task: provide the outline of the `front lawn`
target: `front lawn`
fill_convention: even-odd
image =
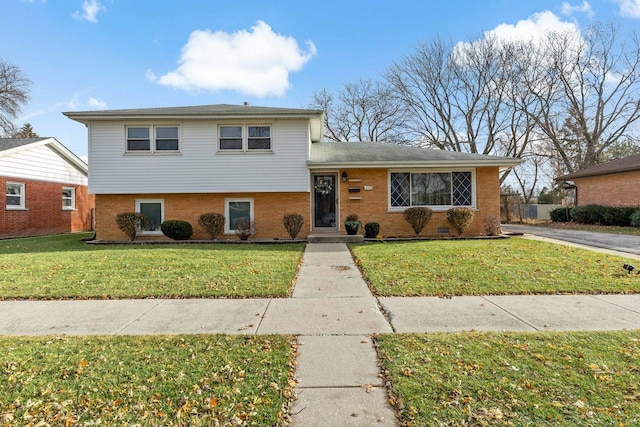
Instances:
[[[283,425],[292,391],[291,374],[293,355],[292,336],[254,336],[192,335],[143,337],[121,336],[99,337],[0,337],[0,425],[178,425],[201,426],[224,425]]]
[[[197,244],[93,245],[80,241],[87,234],[70,234],[57,236],[4,240],[0,241],[0,299],[115,298],[145,298],[154,297],[177,298],[242,297],[285,297],[289,295],[304,248],[303,244]]]
[[[377,340],[382,361],[392,388],[392,401],[399,410],[404,425],[421,426],[482,426],[487,425],[510,426],[604,426],[640,426],[640,331],[621,331],[617,332],[523,333],[380,335]]]
[[[458,295],[581,293],[640,293],[640,275],[628,274],[621,266],[630,260],[610,255],[567,246],[518,238],[505,239],[412,241],[404,242],[351,244],[351,249],[374,292],[381,296],[435,296]]]

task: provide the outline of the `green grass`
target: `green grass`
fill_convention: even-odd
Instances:
[[[223,425],[281,425],[291,396],[292,336],[188,336],[120,337],[60,337],[0,338],[0,425],[179,425],[200,426]]]
[[[375,293],[382,296],[431,296],[454,295],[521,294],[580,293],[640,293],[640,275],[628,275],[622,266],[627,259],[586,250],[560,245],[518,238],[509,239],[422,241],[354,244],[350,246]]]
[[[304,248],[304,244],[204,244],[132,245],[91,245],[80,241],[87,234],[72,234],[58,236],[5,240],[0,241],[0,299],[117,298],[137,298],[160,297],[178,298],[215,297],[286,297],[290,292]]]
[[[640,227],[607,226],[570,223],[563,223],[545,222],[538,224],[526,224],[529,225],[534,225],[557,229],[576,230],[597,232],[601,233],[624,234],[622,235],[640,236]]]
[[[425,426],[481,426],[485,425],[508,426],[640,426],[640,331],[613,332],[476,334],[382,335],[377,338],[384,367],[392,384],[392,401],[400,411],[404,425]]]

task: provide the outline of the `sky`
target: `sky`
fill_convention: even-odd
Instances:
[[[248,103],[255,106],[306,108],[311,104],[313,93],[323,89],[336,93],[346,84],[365,79],[381,79],[387,68],[414,52],[417,46],[436,37],[458,41],[473,41],[488,32],[511,38],[529,38],[548,30],[572,28],[584,29],[594,22],[617,22],[624,33],[640,28],[640,0],[393,0],[326,0],[321,2],[246,0],[3,0],[0,12],[0,60],[17,66],[32,81],[30,97],[16,123],[20,127],[29,122],[40,136],[54,137],[77,155],[87,156],[87,131],[84,125],[68,119],[61,112],[114,109]]]

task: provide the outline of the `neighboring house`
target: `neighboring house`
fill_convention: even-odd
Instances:
[[[142,233],[142,238],[163,238],[159,227],[162,221],[170,219],[186,220],[194,226],[194,239],[209,238],[198,224],[198,217],[205,212],[221,213],[226,216],[225,234],[233,237],[236,224],[243,219],[255,222],[255,238],[289,238],[283,224],[283,215],[297,212],[304,217],[305,225],[298,237],[305,238],[311,233],[344,231],[343,222],[348,214],[357,213],[363,222],[378,222],[383,236],[410,236],[414,234],[409,224],[404,221],[402,213],[408,206],[430,206],[435,214],[422,235],[449,235],[446,210],[453,206],[466,206],[475,210],[476,216],[467,234],[484,234],[483,219],[488,215],[499,216],[499,170],[519,164],[518,159],[452,152],[378,143],[345,143],[321,142],[323,127],[323,112],[319,110],[223,105],[73,112],[63,114],[89,127],[89,192],[96,195],[96,231],[98,240],[122,240],[127,238],[115,223],[117,213],[136,211],[144,213],[150,218],[150,227]]]
[[[0,238],[64,233],[91,230],[94,198],[87,193],[88,175],[87,164],[75,155],[54,138],[0,138],[0,187],[5,190],[4,205],[0,210]]]
[[[596,204],[610,206],[627,206],[636,207],[640,206],[640,153],[628,157],[593,166],[586,169],[556,178],[556,182],[564,182],[567,189],[574,189],[575,193],[574,198],[575,205],[581,205]]]

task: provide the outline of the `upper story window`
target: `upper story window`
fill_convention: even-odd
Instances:
[[[473,207],[473,200],[472,173],[468,171],[460,172],[431,172],[427,173],[413,172],[390,173],[390,208],[395,208],[415,206],[430,206],[441,207],[458,206]]]
[[[75,188],[62,187],[62,210],[73,210],[77,207],[75,205],[76,200],[75,195]]]
[[[219,136],[218,147],[219,151],[235,151],[240,152],[263,151],[272,151],[271,129],[271,125],[221,125],[219,128]]]
[[[25,200],[25,184],[20,183],[6,182],[6,209],[26,209]]]
[[[179,150],[179,130],[177,126],[126,126],[126,152],[175,152]]]

